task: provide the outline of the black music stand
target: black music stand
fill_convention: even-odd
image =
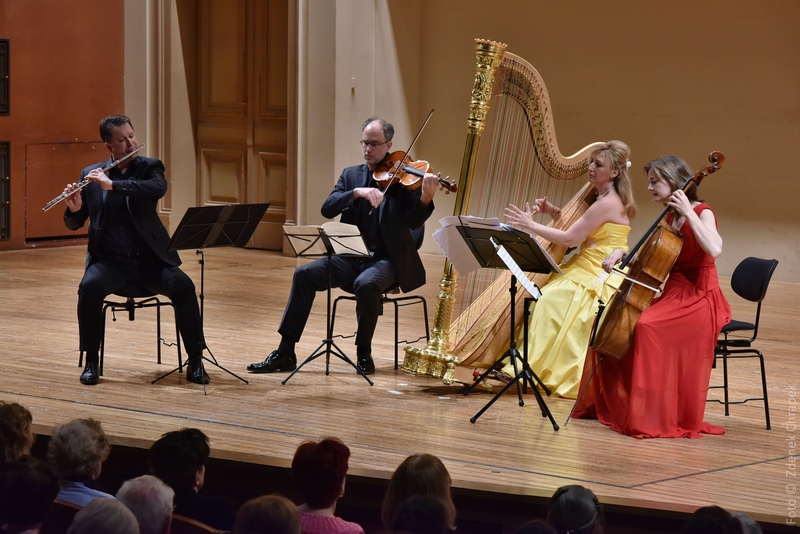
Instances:
[[[350,365],[371,385],[375,385],[342,350],[333,341],[331,318],[331,259],[333,255],[363,257],[371,255],[357,227],[353,225],[348,225],[341,223],[334,222],[319,226],[295,227],[284,226],[284,232],[296,256],[302,258],[327,258],[327,273],[328,277],[327,294],[326,337],[314,351],[280,383],[284,386],[304,365],[325,354],[326,360],[325,374],[329,376],[330,356],[333,355]]]
[[[473,423],[487,410],[513,385],[517,386],[519,405],[524,407],[523,389],[520,385],[521,380],[525,391],[530,386],[544,417],[548,417],[557,432],[559,428],[534,382],[534,378],[548,396],[552,394],[530,367],[526,358],[522,357],[516,347],[515,330],[516,285],[518,276],[525,276],[522,271],[541,273],[548,273],[559,270],[556,264],[533,236],[512,227],[504,226],[497,228],[482,228],[466,226],[457,226],[458,231],[482,267],[505,268],[512,270],[510,285],[510,348],[470,386],[464,390],[464,395],[468,395],[476,386],[497,369],[501,368],[506,358],[510,358],[515,370],[515,376],[469,421]],[[538,288],[534,286],[536,294],[532,295],[535,301],[539,297]],[[521,366],[518,371],[518,360]]]
[[[240,247],[246,245],[269,206],[268,202],[259,204],[250,204],[192,207],[187,210],[169,242],[168,250],[195,249],[200,258],[198,262],[201,266],[200,313],[201,331],[204,337],[203,323],[204,311],[204,248],[209,247],[231,246]],[[203,338],[203,352],[208,351],[210,359],[201,353],[200,365],[202,369],[204,360],[233,376],[246,384],[250,383],[219,364]],[[153,384],[177,371],[181,371],[183,366],[178,367],[152,381]]]

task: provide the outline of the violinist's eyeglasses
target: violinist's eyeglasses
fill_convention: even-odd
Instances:
[[[361,140],[360,143],[362,147],[365,147],[376,148],[382,145],[384,145],[388,143],[388,141],[380,143],[378,143],[367,141]]]

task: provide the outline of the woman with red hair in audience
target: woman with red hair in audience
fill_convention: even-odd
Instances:
[[[336,438],[326,438],[319,442],[307,442],[299,445],[292,462],[292,474],[297,489],[305,501],[299,508],[303,534],[364,534],[363,528],[355,523],[345,521],[335,516],[336,501],[344,494],[345,481],[350,453],[349,448]]]

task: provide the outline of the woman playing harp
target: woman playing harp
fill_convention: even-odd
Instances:
[[[548,227],[534,221],[533,215],[540,211],[556,218],[561,211],[544,198],[536,200],[532,210],[528,203],[523,210],[512,204],[505,211],[506,217],[512,225],[544,238],[553,243],[569,247],[580,245],[581,251],[562,266],[563,274],[554,274],[542,289],[542,296],[536,304],[529,320],[528,362],[532,369],[555,395],[570,398],[577,396],[593,320],[599,298],[608,301],[614,289],[606,281],[608,275],[601,266],[604,260],[614,249],[627,249],[630,219],[636,214],[628,170],[629,147],[621,141],[610,141],[603,146],[595,149],[590,158],[589,179],[597,195],[596,200],[576,222],[566,229]],[[510,360],[502,372],[512,375],[515,371]],[[517,346],[523,346],[522,334],[518,333]]]
[[[509,204],[546,197],[551,204],[562,207],[557,218],[547,225],[565,231],[597,200],[596,189],[585,180],[591,154],[605,143],[591,143],[568,157],[562,154],[556,137],[552,108],[547,89],[541,76],[532,65],[520,57],[505,51],[505,44],[476,39],[477,57],[467,140],[460,184],[465,195],[463,204],[457,204],[457,213],[486,217],[498,216]],[[459,382],[471,384],[476,367],[488,368],[508,348],[511,307],[509,303],[510,271],[483,269],[458,278],[458,298],[452,311],[452,322],[446,313],[440,314],[448,321],[441,327],[447,330],[447,338],[430,344],[432,353],[445,343],[460,363],[443,377],[445,383]],[[428,366],[425,357],[407,349],[406,370],[435,374],[443,366],[434,361]],[[567,248],[537,235],[539,241],[557,262],[561,262]],[[517,292],[514,308],[517,317],[521,317],[525,292]],[[547,282],[549,274],[533,274],[528,277],[541,287]],[[436,318],[440,317],[439,306],[447,312],[446,300],[440,295]],[[446,267],[442,288],[452,283]],[[544,214],[536,214],[536,218],[545,223]],[[478,155],[481,138],[486,139]]]

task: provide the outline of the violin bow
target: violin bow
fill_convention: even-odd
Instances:
[[[435,110],[434,107],[429,113],[426,119],[414,138],[411,143],[409,147],[405,152],[405,157],[410,157],[409,153],[415,144],[429,121]]]

